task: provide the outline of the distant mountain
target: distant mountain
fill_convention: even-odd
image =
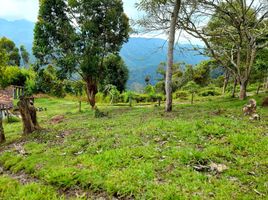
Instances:
[[[7,37],[15,42],[18,47],[21,45],[24,45],[29,52],[31,52],[33,40],[33,37],[34,23],[26,20],[23,20],[9,21],[2,19],[0,19],[0,37],[4,37],[3,36]]]
[[[147,75],[151,75],[151,82],[153,85],[156,81],[157,74],[156,73],[158,66],[161,62],[166,62],[167,58],[167,50],[168,45],[166,41],[162,39],[152,38],[130,38],[128,43],[124,45],[121,51],[121,55],[129,68],[130,72],[130,78],[128,82],[129,87],[136,83],[141,83],[142,85],[146,84],[144,80]],[[199,55],[196,51],[192,51],[193,47],[189,44],[180,44],[176,46],[174,56],[174,62],[184,62],[188,64],[197,65],[200,61],[208,59],[206,57]]]
[[[167,44],[165,40],[161,39],[151,38],[153,39],[143,38],[130,38],[128,43],[124,45],[121,51],[121,55],[128,67],[130,71],[130,77],[128,83],[128,87],[132,89],[134,85],[145,85],[144,80],[147,75],[151,75],[151,82],[155,84],[157,75],[156,70],[160,62],[166,61],[167,49]],[[25,45],[28,51],[31,52],[33,41],[33,37],[34,23],[26,20],[8,21],[0,18],[0,37],[4,36],[9,38],[15,42],[17,46],[21,45]],[[194,65],[207,58],[203,56],[197,55],[197,52],[192,51],[188,51],[192,46],[187,44],[176,45],[175,58],[175,62],[183,62]]]

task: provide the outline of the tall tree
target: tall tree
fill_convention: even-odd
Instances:
[[[141,0],[138,6],[139,9],[143,10],[148,14],[144,18],[138,21],[138,23],[150,31],[165,31],[168,35],[168,50],[167,61],[166,78],[165,82],[166,98],[166,106],[165,110],[168,112],[172,112],[172,70],[174,59],[174,50],[176,31],[176,27],[179,13],[181,6],[181,0]]]
[[[123,92],[125,89],[127,81],[129,76],[129,72],[127,67],[125,63],[119,55],[110,54],[104,61],[104,77],[102,81],[101,82],[102,87],[105,88],[106,85],[113,85],[121,92]]]
[[[21,45],[20,48],[20,53],[23,63],[24,67],[25,66],[29,64],[29,54],[26,49],[24,45]]]
[[[0,48],[2,52],[4,51],[7,57],[7,65],[13,65],[20,66],[20,58],[21,60],[19,53],[19,49],[18,49],[13,41],[5,37],[1,37],[3,38],[0,38]]]
[[[256,56],[257,52],[268,45],[268,41],[259,40],[267,36],[267,24],[266,20],[268,16],[268,7],[259,1],[251,0],[247,1],[243,0],[216,0],[196,0],[191,4],[182,8],[183,15],[178,21],[178,28],[182,27],[191,35],[202,40],[206,46],[206,53],[212,57],[231,72],[240,85],[240,99],[245,99],[248,83]],[[207,24],[204,22],[209,21]]]
[[[86,82],[86,92],[91,106],[95,107],[95,96],[98,90],[98,84],[103,77],[104,59],[112,53],[117,54],[121,48],[124,42],[128,41],[129,33],[129,19],[124,13],[123,8],[123,4],[121,0],[71,0],[67,1],[63,0],[48,0],[44,1],[40,1],[40,7],[38,21],[35,26],[34,43],[33,51],[38,60],[40,65],[44,65],[48,63],[55,63],[60,70],[59,74],[63,77],[70,77],[75,73],[81,75],[82,79]]]

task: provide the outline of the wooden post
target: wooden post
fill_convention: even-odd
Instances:
[[[15,86],[13,89],[14,100],[15,99],[17,99],[17,90]]]
[[[5,142],[5,138],[3,126],[3,119],[2,121],[3,117],[2,109],[0,107],[0,143],[1,143]]]

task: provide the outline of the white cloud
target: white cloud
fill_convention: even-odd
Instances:
[[[0,18],[3,18],[9,20],[16,20],[25,19],[34,22],[37,20],[38,11],[39,7],[39,0],[0,0]],[[138,11],[136,7],[135,8],[135,3],[139,2],[139,0],[123,0],[125,12],[131,19],[137,19],[143,16],[142,12]],[[186,34],[184,34],[179,38],[178,42],[181,43],[189,43],[189,39],[192,43],[196,44],[200,44],[200,41]],[[153,34],[143,34],[133,35],[131,36],[135,37],[158,38],[167,39],[167,35],[165,34],[155,34],[151,33]]]
[[[31,21],[36,21],[38,12],[38,0],[0,0],[0,18],[3,18],[9,20],[14,20],[25,19]]]

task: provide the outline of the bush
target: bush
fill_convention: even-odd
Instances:
[[[176,91],[174,94],[174,98],[177,99],[185,99],[186,100],[189,94],[187,91]]]
[[[23,73],[21,69],[19,67],[15,66],[8,66],[3,68],[1,74],[2,72],[0,79],[0,86],[2,86],[4,88],[10,85],[24,86],[27,79],[27,75]]]

